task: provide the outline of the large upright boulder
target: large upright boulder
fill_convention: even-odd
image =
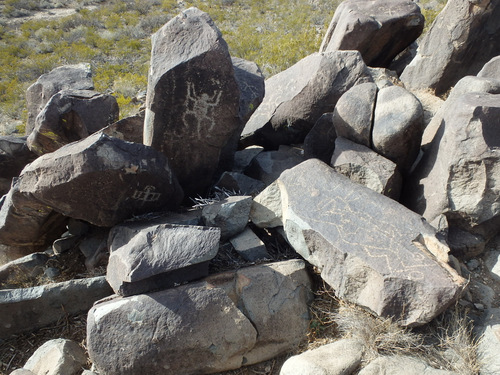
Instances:
[[[414,89],[432,88],[437,95],[445,94],[458,80],[467,75],[476,75],[491,58],[500,54],[500,0],[487,0],[481,1],[457,0],[447,2],[445,7],[437,17],[429,31],[421,40],[416,56],[403,72],[401,78],[407,88]]]
[[[118,120],[119,108],[115,97],[108,94],[103,94],[90,90],[63,90],[53,96],[35,119],[35,127],[28,138],[27,143],[30,150],[40,155],[54,151],[67,144],[84,138],[88,136]]]
[[[222,150],[235,133],[241,131],[239,122],[240,92],[226,42],[209,15],[195,8],[190,8],[174,18],[161,28],[152,38],[152,51],[149,75],[144,130],[144,143],[162,152],[168,157],[170,164],[187,196],[193,196],[197,193],[204,193],[214,178],[214,174],[217,169]]]
[[[498,232],[500,220],[500,187],[498,179],[500,173],[500,95],[485,93],[467,93],[452,101],[444,113],[438,130],[408,184],[406,203],[410,208],[422,215],[430,222],[444,214],[448,220],[449,226],[482,237],[483,248],[488,238]]]
[[[273,76],[266,80],[266,93],[263,101],[246,124],[242,134],[242,142],[243,146],[258,144],[271,149],[276,149],[281,144],[301,143],[323,113],[332,112],[339,98],[350,88],[359,83],[372,81],[360,54],[356,51],[336,51],[325,53],[315,53],[305,58],[286,70]]]
[[[91,65],[82,63],[83,64],[61,66],[39,77],[37,81],[28,88],[26,92],[26,96],[28,115],[26,127],[26,135],[29,135],[35,127],[35,122],[36,118],[40,112],[53,95],[62,90],[70,89],[83,90],[93,90],[94,86],[90,66]]]
[[[359,50],[367,65],[377,67],[388,67],[392,60],[401,52],[419,37],[423,29],[425,19],[416,3],[409,0],[345,0],[337,8],[320,48],[320,52],[328,52],[338,50]]]
[[[66,216],[86,221],[95,225],[109,227],[133,216],[150,212],[176,208],[182,199],[182,191],[164,155],[150,147],[121,140],[97,133],[79,142],[72,143],[53,152],[40,157],[24,169],[18,181],[20,194]]]
[[[322,278],[333,287],[338,297],[362,306],[380,316],[393,318],[403,325],[414,326],[428,323],[458,298],[466,283],[448,264],[448,247],[437,239],[435,229],[418,215],[396,202],[359,184],[354,183],[317,159],[310,159],[293,168],[282,173],[279,179],[256,197],[250,217],[261,227],[283,225],[287,239],[296,251],[321,271]]]

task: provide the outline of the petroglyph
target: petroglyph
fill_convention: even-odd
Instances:
[[[200,94],[196,92],[196,88],[194,83],[188,81],[186,100],[184,106],[186,108],[182,116],[182,120],[186,128],[196,130],[197,135],[200,139],[207,136],[214,128],[216,124],[214,112],[220,102],[222,90],[214,90],[213,94],[209,95],[208,93],[204,92]]]
[[[135,190],[133,196],[132,194],[132,198],[138,200],[146,202],[152,202],[157,201],[160,199],[161,193],[159,193],[155,192],[156,188],[153,186],[147,185],[143,191]]]

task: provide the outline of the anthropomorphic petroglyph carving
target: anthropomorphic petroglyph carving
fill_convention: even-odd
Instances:
[[[217,106],[219,105],[222,93],[222,90],[214,90],[212,96],[205,92],[201,93],[201,95],[196,92],[195,84],[188,82],[187,87],[187,95],[185,105],[186,109],[182,117],[183,122],[186,127],[196,129],[196,133],[199,138],[205,137],[209,132],[211,132],[216,125],[215,117],[213,113]]]

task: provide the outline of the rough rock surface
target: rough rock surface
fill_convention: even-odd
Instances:
[[[500,171],[499,131],[500,127],[500,95],[484,93],[468,93],[453,101],[444,114],[438,131],[412,176],[407,195],[407,205],[416,212],[423,215],[430,223],[442,214],[446,215],[450,228],[455,227],[459,232],[464,231],[480,237],[479,242],[483,244],[498,231],[498,220],[500,220],[500,187],[497,182]],[[481,252],[481,246],[472,252],[467,255],[472,256]]]
[[[39,155],[52,152],[69,143],[80,140],[118,120],[119,111],[117,102],[114,96],[89,90],[63,90],[54,95],[38,115],[35,122],[35,127],[27,140],[28,148]]]
[[[486,310],[478,328],[478,334],[483,336],[482,337],[479,343],[478,354],[482,365],[480,371],[481,375],[494,375],[500,373],[500,360],[498,353],[500,350],[500,308]]]
[[[305,137],[303,147],[305,159],[316,158],[321,160],[326,163],[329,163],[334,149],[335,141],[337,135],[333,123],[333,113],[325,113],[318,119],[313,127]]]
[[[36,82],[27,89],[26,96],[28,115],[26,127],[26,135],[29,135],[35,127],[35,122],[36,118],[40,112],[53,95],[62,90],[72,89],[81,90],[94,90],[94,85],[92,79],[92,74],[90,68],[90,64],[83,64],[61,66],[54,69],[48,73],[40,76]]]
[[[248,223],[252,200],[252,196],[230,196],[220,201],[204,206],[202,212],[202,217],[206,226],[213,227],[219,227],[221,231],[221,239],[225,240],[229,239],[243,231]]]
[[[249,167],[245,170],[245,174],[253,178],[261,181],[266,185],[268,185],[274,181],[285,170],[293,167],[301,163],[305,158],[295,151],[295,149],[284,146],[281,146],[279,150],[275,151],[266,151],[258,154],[253,160]]]
[[[359,372],[359,375],[377,375],[381,374],[388,375],[398,375],[402,374],[411,375],[458,375],[457,373],[445,370],[436,369],[427,364],[424,360],[407,356],[397,355],[395,356],[391,356],[379,357],[371,362]]]
[[[338,136],[335,143],[335,149],[330,164],[336,171],[346,176],[352,181],[359,183],[377,192],[387,196],[398,201],[400,195],[402,184],[402,177],[396,166],[396,164],[378,154],[367,147],[350,141],[350,140]]]
[[[256,63],[239,58],[232,57],[232,61],[236,80],[240,90],[240,100],[239,115],[244,125],[261,103],[265,95],[265,81],[264,76]]]
[[[67,339],[54,339],[46,342],[40,347],[35,352],[28,360],[23,367],[38,375],[78,375],[82,372],[82,367],[87,364],[87,357],[83,348],[75,342]]]
[[[294,260],[270,265],[258,266],[212,276],[206,281],[190,284],[154,293],[123,298],[114,298],[96,304],[89,313],[88,320],[87,339],[90,358],[99,370],[107,374],[135,374],[139,371],[154,374],[168,369],[173,374],[192,374],[209,373],[238,368],[244,363],[251,364],[266,360],[293,348],[302,340],[307,330],[309,317],[307,307],[310,285],[303,261]]]
[[[359,50],[364,60],[368,66],[387,67],[396,56],[417,39],[423,29],[425,20],[417,4],[408,0],[377,0],[373,1],[353,0],[345,0],[337,8],[321,45],[320,52],[328,52],[338,50]]]
[[[205,13],[195,8],[190,8],[168,22],[152,38],[152,51],[148,84],[144,130],[144,143],[164,153],[169,159],[171,166],[187,196],[194,196],[198,193],[204,193],[212,181],[220,159],[222,149],[235,134],[241,131],[239,119],[240,93],[227,45],[211,18]]]
[[[115,226],[111,231],[109,237],[109,244],[110,254],[106,278],[110,285],[117,294],[128,296],[165,288],[204,277],[208,275],[208,261],[214,257],[218,252],[220,236],[220,229],[195,226],[187,226],[158,223],[143,222],[139,221]]]
[[[429,31],[420,41],[417,55],[402,73],[401,79],[409,89],[431,88],[438,95],[444,94],[464,76],[477,74],[486,62],[500,54],[500,4],[500,0],[489,0],[472,2],[468,0],[457,0],[447,3],[434,22]]]
[[[104,276],[92,278],[80,279],[28,288],[0,290],[0,337],[6,337],[46,326],[57,321],[68,314],[76,314],[88,311],[94,302],[112,294],[112,290],[106,281]]]
[[[139,143],[143,143],[144,122],[145,116],[145,111],[141,111],[136,114],[122,119],[102,129],[103,133],[113,137],[118,138],[125,141]]]
[[[423,115],[423,109],[419,101],[413,94],[401,87],[397,86],[392,86],[379,90],[376,101],[372,137],[373,149],[378,153],[390,160],[396,163],[402,173],[409,171],[418,155],[422,136],[424,130]]]
[[[299,254],[321,270],[322,278],[333,287],[339,297],[367,308],[379,316],[396,318],[402,325],[414,326],[427,323],[457,299],[466,283],[447,263],[449,248],[436,238],[436,231],[419,216],[396,202],[363,186],[352,182],[318,160],[311,159],[284,173],[278,179],[255,198],[251,214],[252,221],[259,226],[283,225],[288,241]]]
[[[333,116],[333,123],[337,136],[346,138],[356,143],[363,145],[367,147],[371,147],[371,143],[374,111],[378,88],[375,83],[364,83],[353,87],[344,94],[339,100],[335,108]]]
[[[354,371],[361,363],[364,351],[364,345],[360,341],[353,339],[343,339],[300,354],[287,359],[281,368],[280,375],[351,375]]]
[[[215,186],[229,191],[233,191],[239,194],[251,195],[255,195],[262,191],[266,186],[262,181],[254,179],[243,174],[236,172],[224,172],[219,180]]]
[[[24,167],[29,163],[36,159],[37,155],[31,152],[26,145],[26,137],[4,136],[0,136],[0,196],[7,194],[11,186],[13,178],[18,176]]]
[[[260,239],[251,229],[247,227],[243,232],[236,236],[230,239],[230,243],[238,254],[246,260],[252,262],[271,258],[265,247],[264,243]]]
[[[494,78],[492,79],[500,80],[500,55],[495,57],[494,57],[484,65],[482,69],[478,72],[477,77],[488,78]]]
[[[8,286],[10,282],[20,279],[22,276],[35,277],[43,273],[43,269],[45,264],[49,258],[47,254],[39,252],[17,259],[2,266],[0,266],[0,283]]]
[[[176,207],[182,199],[182,191],[169,167],[167,160],[161,153],[147,146],[123,141],[103,134],[97,133],[81,141],[65,146],[52,153],[44,155],[24,169],[18,181],[20,193],[48,207],[67,216],[83,220],[98,226],[112,226],[132,216]]]
[[[341,95],[356,84],[371,81],[361,55],[356,51],[338,51],[320,54],[316,53],[308,56],[286,70],[277,74],[266,80],[266,94],[263,101],[246,124],[242,134],[242,146],[258,144],[270,149],[275,149],[282,144],[301,143],[322,114],[332,112]]]

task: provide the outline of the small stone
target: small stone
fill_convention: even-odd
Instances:
[[[58,268],[52,267],[48,267],[44,272],[44,276],[45,276],[50,279],[53,280],[61,274],[61,272]]]
[[[230,240],[231,244],[238,254],[248,261],[253,262],[260,260],[270,259],[270,256],[264,244],[260,239],[251,229],[247,227],[244,231]]]

